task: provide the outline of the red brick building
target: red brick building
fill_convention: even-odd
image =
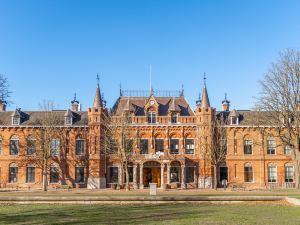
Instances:
[[[51,141],[52,155],[49,161],[47,180],[50,186],[67,185],[78,188],[106,188],[115,183],[123,184],[125,179],[124,174],[117,160],[103,151],[103,137],[104,133],[103,116],[109,115],[113,122],[117,122],[125,112],[131,115],[130,127],[134,138],[140,140],[134,143],[133,159],[129,166],[129,183],[134,188],[144,188],[151,182],[157,183],[159,187],[167,186],[171,188],[211,188],[213,180],[212,176],[213,172],[210,161],[206,158],[202,151],[202,138],[210,138],[209,129],[210,123],[217,113],[228,118],[227,131],[227,154],[226,159],[218,168],[218,181],[225,179],[230,183],[239,183],[251,188],[265,188],[271,186],[293,186],[294,180],[294,168],[290,155],[291,151],[289,147],[283,145],[275,138],[274,129],[266,124],[254,125],[251,118],[255,117],[255,112],[249,111],[229,110],[230,103],[226,98],[222,103],[222,111],[218,112],[210,105],[208,93],[204,82],[202,93],[202,99],[198,99],[196,109],[192,109],[184,96],[183,90],[177,93],[160,93],[151,91],[147,94],[121,92],[112,110],[107,109],[101,97],[99,85],[98,85],[93,105],[87,112],[81,111],[79,102],[74,98],[71,109],[60,111],[53,111],[60,121],[56,126],[60,131]],[[37,111],[23,111],[17,108],[14,112],[5,111],[5,102],[0,102],[0,181],[1,187],[25,187],[42,188],[42,172],[36,161],[36,153],[41,145],[37,137],[41,131],[43,125],[38,122],[45,112]]]

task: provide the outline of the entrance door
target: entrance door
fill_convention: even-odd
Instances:
[[[143,175],[144,187],[149,187],[149,183],[157,183],[157,187],[160,187],[161,183],[161,169],[157,167],[151,167],[149,168],[144,168],[143,171]]]
[[[219,172],[219,182],[222,183],[222,180],[225,179],[228,181],[228,168],[226,167],[220,167],[219,170],[220,174]]]

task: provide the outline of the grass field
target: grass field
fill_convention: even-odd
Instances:
[[[156,205],[48,205],[0,205],[0,224],[211,224],[265,224],[300,224],[300,211],[299,207],[285,205],[249,204],[216,205],[208,204],[178,204]]]

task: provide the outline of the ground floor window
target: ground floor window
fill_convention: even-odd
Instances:
[[[170,170],[170,182],[179,182],[180,180],[180,167],[171,167]]]
[[[268,169],[268,182],[272,183],[276,183],[277,181],[277,170],[276,166],[269,166]]]
[[[35,181],[35,167],[31,166],[27,166],[26,171],[26,183],[34,183]]]
[[[59,181],[59,167],[57,166],[51,166],[50,169],[50,183],[58,183]]]
[[[285,182],[293,182],[294,180],[294,167],[292,166],[285,166]]]
[[[193,183],[194,181],[195,171],[195,167],[185,167],[186,183]]]
[[[9,169],[9,183],[17,183],[18,181],[18,167],[16,166],[11,166]]]
[[[253,182],[253,167],[251,165],[247,164],[246,164],[244,168],[244,181],[247,182]]]
[[[110,167],[109,170],[109,183],[118,183],[118,167]]]
[[[84,183],[84,167],[82,166],[76,166],[75,169],[75,182],[78,183]]]

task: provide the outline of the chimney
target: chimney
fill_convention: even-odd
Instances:
[[[6,101],[0,100],[0,112],[5,112],[6,111],[6,107],[7,105]]]

